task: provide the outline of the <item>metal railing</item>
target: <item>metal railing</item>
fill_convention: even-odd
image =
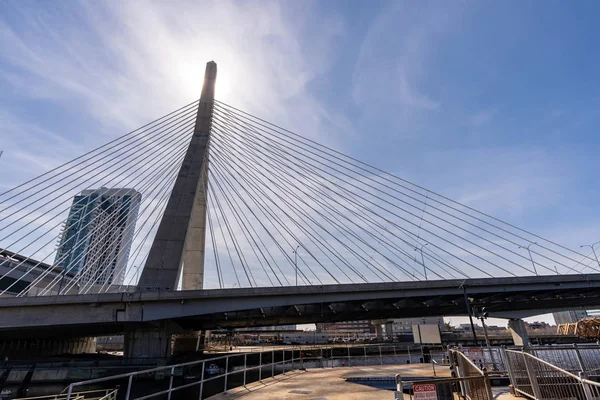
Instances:
[[[591,345],[583,344],[575,344],[567,346],[534,346],[522,349],[542,360],[575,374],[583,372],[589,375],[596,375],[600,374],[600,346],[596,344]]]
[[[71,393],[71,400],[116,400],[118,391],[118,389],[102,389],[98,390],[93,390],[81,392]],[[60,394],[39,396],[35,397],[17,398],[12,400],[66,400],[68,395],[65,393]]]
[[[506,372],[507,369],[503,353],[501,347],[470,347],[460,349],[464,354],[468,358],[481,369],[490,372]]]
[[[185,398],[192,397],[201,399],[219,393],[225,392],[233,387],[244,386],[248,383],[306,368],[315,368],[396,364],[404,364],[411,361],[420,361],[420,356],[404,352],[396,346],[369,346],[325,347],[317,348],[311,346],[307,348],[271,350],[251,353],[235,353],[207,359],[154,368],[101,378],[73,383],[65,389],[66,395],[58,400],[75,400],[75,390],[82,387],[107,384],[120,385],[124,400],[143,400],[165,396],[170,400],[173,393],[185,390],[195,390],[194,396],[186,394]],[[148,385],[137,385],[134,389],[134,382],[162,380],[158,384]],[[211,393],[205,393],[208,384],[212,386]]]
[[[207,348],[203,352],[207,354],[212,353],[257,353],[267,351],[264,349],[275,350],[310,350],[329,349],[366,348],[375,349],[379,348],[386,349],[394,349],[398,353],[405,352],[411,355],[411,360],[418,361],[422,355],[419,346],[411,345],[404,345],[389,343],[328,343],[324,344],[284,345],[250,346],[226,346]],[[441,357],[446,355],[446,351],[436,351],[431,351],[431,355],[435,355]]]
[[[569,345],[530,346],[518,348],[518,350],[523,350],[551,364],[575,374],[583,372],[589,375],[600,375],[600,345],[594,344],[575,344]],[[462,347],[460,349],[473,363],[491,373],[495,372],[500,373],[507,373],[508,369],[506,362],[505,347]]]
[[[400,375],[395,375],[396,385],[395,397],[397,400],[404,399],[421,399],[454,400],[459,394],[460,398],[471,400],[493,400],[491,386],[487,373],[478,367],[458,349],[453,349],[448,352],[449,361],[451,361],[452,377],[446,378],[423,379],[403,381]],[[437,362],[432,358],[432,366],[435,374],[435,365]]]
[[[575,374],[548,362],[525,351],[511,350],[505,350],[509,377],[514,389],[518,393],[537,400],[555,399],[567,400],[600,399],[600,383],[589,380],[585,372]]]
[[[461,382],[460,385],[461,393],[468,399],[476,400],[483,399],[492,399],[491,385],[488,376],[487,372],[479,367],[464,354],[458,350],[450,350],[449,354],[452,364],[454,370],[453,373],[458,378],[472,378]]]

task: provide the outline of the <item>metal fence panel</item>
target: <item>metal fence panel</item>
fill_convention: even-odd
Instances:
[[[585,379],[585,372],[581,372],[577,375],[536,356],[541,353],[534,350],[535,356],[524,351],[506,350],[505,353],[512,385],[517,392],[537,400],[590,400],[600,398],[600,383]],[[543,353],[546,359],[558,360],[564,364],[574,355],[574,349],[555,349],[559,351],[551,352],[547,350]]]

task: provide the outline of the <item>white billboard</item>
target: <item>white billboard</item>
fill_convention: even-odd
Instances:
[[[425,344],[442,344],[440,330],[438,324],[416,324],[412,325],[414,341],[414,343]]]

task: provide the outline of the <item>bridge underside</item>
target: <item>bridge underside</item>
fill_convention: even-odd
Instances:
[[[131,329],[159,327],[168,324],[170,332],[223,328],[254,327],[278,324],[328,322],[372,319],[467,315],[463,291],[464,286],[473,305],[486,307],[492,317],[519,318],[554,311],[600,307],[600,274],[588,275],[546,276],[515,278],[453,280],[401,283],[357,284],[316,286],[206,290],[171,292],[150,292],[0,299],[0,333],[3,338],[39,338],[91,336],[122,333]]]

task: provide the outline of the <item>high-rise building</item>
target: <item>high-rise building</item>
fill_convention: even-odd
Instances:
[[[552,314],[557,325],[568,323],[575,323],[584,318],[588,317],[587,311],[583,310],[570,310],[572,311],[557,312]]]
[[[56,265],[74,274],[78,274],[80,287],[87,288],[97,285],[112,284],[123,284],[130,250],[141,200],[141,194],[134,189],[122,188],[103,188],[86,190],[75,196],[65,225],[60,238],[55,261]]]

